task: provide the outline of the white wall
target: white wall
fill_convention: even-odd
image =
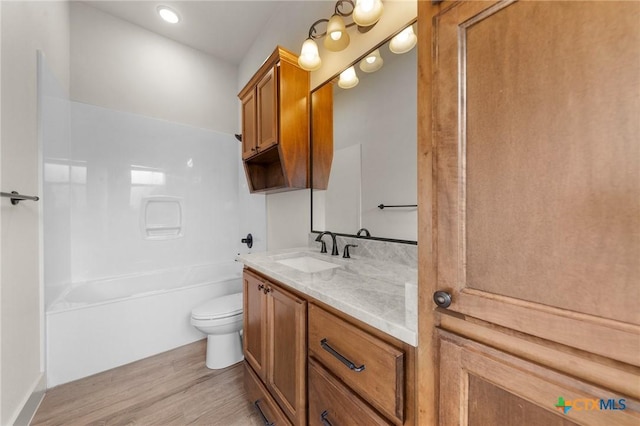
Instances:
[[[41,194],[39,164],[37,113],[37,49],[43,50],[52,69],[64,86],[68,88],[69,74],[69,36],[68,3],[54,2],[2,2],[1,30],[2,86],[0,150],[2,191],[16,190],[26,194]],[[0,200],[1,212],[1,311],[1,425],[12,424],[30,396],[43,385],[42,300],[40,237],[41,203],[25,202],[13,207],[7,198]]]
[[[280,45],[298,54],[312,23],[321,18],[329,19],[333,12],[335,1],[301,1],[285,3],[265,27],[241,63],[239,69],[238,91],[242,88],[263,62],[272,52],[276,45]],[[372,47],[378,44],[417,16],[417,0],[405,0],[391,1],[384,1],[385,12],[376,27],[366,34],[359,34],[355,28],[350,29],[351,44],[344,52],[326,52],[321,48],[320,54],[323,60],[322,69],[311,73],[311,88],[316,87],[357,59]],[[267,195],[267,229],[269,249],[307,245],[307,238],[310,227],[310,195],[308,189]],[[323,44],[321,39],[318,44]]]
[[[80,2],[72,2],[71,9],[71,95],[72,100],[120,111],[124,111],[231,134],[237,133],[237,67],[206,54],[122,20]]]
[[[71,7],[71,96],[73,100],[120,111],[124,111],[230,134],[239,133],[238,67],[114,17],[84,4],[74,2]],[[239,229],[234,248],[237,253],[251,251],[239,241],[240,237],[252,232],[255,240],[253,250],[266,250],[265,196],[249,194],[243,169],[239,166]]]

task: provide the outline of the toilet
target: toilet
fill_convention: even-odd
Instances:
[[[221,369],[232,365],[243,360],[243,355],[241,337],[243,322],[243,295],[241,292],[215,298],[194,308],[191,313],[191,324],[207,336],[206,365],[209,369]]]

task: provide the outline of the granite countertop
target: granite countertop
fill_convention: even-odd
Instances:
[[[349,315],[400,340],[413,346],[417,346],[417,270],[406,265],[353,255],[350,259],[320,253],[307,247],[239,255],[237,259],[248,267]],[[277,261],[307,256],[335,264],[340,267],[314,273],[306,273]]]

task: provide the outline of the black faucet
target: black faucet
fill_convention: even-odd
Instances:
[[[361,228],[360,231],[359,229],[356,235],[359,236],[361,236],[361,233],[364,233],[364,236],[369,237],[371,236],[369,231],[365,228]]]
[[[350,244],[346,244],[344,248],[343,258],[350,258],[349,246],[350,247],[354,247],[354,248],[358,247],[358,245]]]
[[[321,253],[326,253],[326,245],[322,239],[323,236],[327,234],[331,235],[333,244],[332,251],[331,255],[339,255],[339,253],[336,240],[336,236],[334,233],[327,231],[320,233],[320,235],[314,240],[322,243]]]

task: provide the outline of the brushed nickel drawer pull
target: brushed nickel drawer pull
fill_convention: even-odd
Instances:
[[[254,405],[263,422],[265,426],[274,426],[274,423],[270,422],[263,412],[259,405],[260,400],[259,399],[254,402]]]
[[[332,426],[331,422],[326,418],[328,416],[328,412],[329,411],[325,410],[321,413],[320,418],[320,419],[323,425],[326,426]]]
[[[365,368],[364,364],[358,367],[353,362],[349,360],[339,353],[328,344],[326,338],[323,338],[320,343],[322,348],[326,350],[350,369],[356,372],[362,372]]]

